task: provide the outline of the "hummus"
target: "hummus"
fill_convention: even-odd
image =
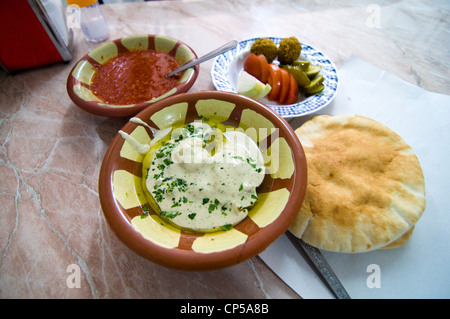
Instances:
[[[146,156],[152,157],[143,163],[150,163],[146,168],[145,185],[147,190],[152,196],[159,209],[159,215],[182,228],[203,232],[229,229],[247,216],[248,210],[258,199],[256,189],[263,181],[265,174],[265,170],[263,157],[256,143],[245,133],[234,129],[221,130],[202,121],[196,121],[189,124],[173,129],[171,133],[152,147]]]

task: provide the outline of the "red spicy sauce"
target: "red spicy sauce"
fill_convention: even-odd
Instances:
[[[91,90],[95,95],[105,103],[118,105],[135,104],[144,102],[150,100],[167,92],[175,86],[179,78],[177,75],[166,79],[165,75],[179,67],[179,63],[171,56],[163,52],[157,52],[153,50],[136,50],[121,53],[116,57],[112,58],[102,65],[98,67],[92,79]]]

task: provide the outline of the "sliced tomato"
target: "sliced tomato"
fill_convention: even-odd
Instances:
[[[273,64],[269,64],[269,74],[268,83],[271,87],[271,90],[268,95],[268,99],[271,101],[276,101],[278,98],[280,93],[281,87],[281,74],[280,69],[277,65]]]
[[[250,53],[247,57],[244,62],[244,71],[245,71],[258,79],[262,78],[261,77],[261,63],[259,58],[254,53]]]
[[[258,59],[260,60],[261,76],[259,79],[262,83],[266,84],[268,83],[269,71],[269,66],[267,60],[264,55],[260,54],[261,55],[257,55]]]
[[[281,87],[280,94],[277,101],[278,101],[279,104],[284,104],[286,100],[289,89],[290,79],[290,75],[288,71],[282,68],[280,68],[281,74]]]
[[[293,104],[297,102],[299,92],[298,85],[294,77],[290,74],[290,77],[289,88],[285,104]]]

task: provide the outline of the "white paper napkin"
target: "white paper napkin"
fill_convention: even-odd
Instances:
[[[339,69],[340,85],[336,99],[328,106],[316,114],[357,114],[369,117],[389,127],[397,133],[410,145],[417,155],[424,173],[426,186],[426,210],[417,224],[410,240],[400,248],[353,254],[322,252],[352,298],[450,298],[450,115],[450,96],[430,92],[410,84],[353,56]],[[287,237],[284,235],[259,255],[272,270],[303,298],[334,298],[293,246]],[[295,129],[310,117],[296,119],[290,123]]]

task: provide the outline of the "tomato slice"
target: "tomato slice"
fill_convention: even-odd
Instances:
[[[259,80],[261,77],[261,63],[259,58],[254,53],[250,53],[244,62],[244,71],[245,71],[255,77]]]
[[[285,102],[285,104],[293,104],[297,102],[299,92],[298,85],[294,77],[290,74],[289,90],[288,91],[287,98]]]
[[[284,104],[287,98],[287,96],[289,89],[290,79],[290,75],[288,71],[282,68],[280,68],[281,74],[281,87],[280,94],[278,98],[278,104]]]
[[[258,59],[260,60],[261,76],[259,79],[262,83],[266,84],[268,83],[269,71],[269,66],[266,58],[264,55],[260,54],[261,55],[257,55]]]
[[[281,87],[281,74],[280,69],[277,65],[273,64],[269,64],[269,73],[268,84],[271,86],[271,90],[268,95],[268,99],[271,101],[275,101],[278,99]]]

